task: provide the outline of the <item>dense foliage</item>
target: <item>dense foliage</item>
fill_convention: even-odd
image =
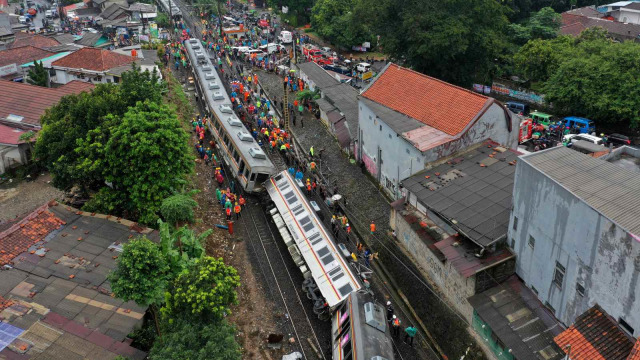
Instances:
[[[546,7],[537,12],[533,13],[531,17],[522,23],[514,23],[510,25],[511,36],[514,42],[519,45],[522,45],[532,39],[554,39],[558,34],[559,29],[561,25],[561,15],[557,13],[550,7]]]
[[[192,196],[195,192],[190,192],[185,194],[179,193],[166,198],[162,202],[160,209],[163,218],[171,224],[174,225],[181,223],[194,221],[194,209],[197,205],[197,203]]]
[[[234,337],[235,329],[224,320],[217,322],[192,322],[184,320],[178,320],[167,325],[163,336],[156,341],[149,355],[150,360],[169,360],[178,359],[201,360],[217,359],[218,360],[237,360],[241,359],[241,354],[239,346]]]
[[[34,61],[34,67],[28,71],[28,75],[27,82],[30,84],[43,87],[48,87],[49,80],[48,75],[48,71],[44,67],[42,61]]]

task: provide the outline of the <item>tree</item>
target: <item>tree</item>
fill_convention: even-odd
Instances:
[[[380,39],[384,50],[393,57],[406,60],[407,64],[416,70],[449,82],[465,86],[469,85],[474,81],[490,81],[497,65],[495,61],[501,57],[507,45],[506,32],[508,23],[506,15],[508,8],[495,0],[445,0],[441,1],[409,0],[382,0],[377,8],[381,8],[382,17],[378,20],[382,29],[378,32],[385,35]]]
[[[169,224],[158,220],[160,239],[160,249],[169,266],[172,278],[176,277],[194,261],[202,258],[205,254],[204,241],[213,231],[210,229],[198,235],[186,226],[184,226],[176,230],[172,230]]]
[[[312,91],[308,89],[303,90],[296,93],[296,97],[297,99],[302,101],[309,100],[315,100],[320,98],[321,97],[319,91],[319,89]]]
[[[568,36],[561,36],[555,39],[549,40],[535,39],[528,42],[514,55],[514,62],[518,73],[522,75],[523,77],[532,81],[545,81],[555,72],[562,61],[569,56],[573,49],[574,39]]]
[[[168,326],[162,337],[157,340],[151,350],[149,356],[150,360],[169,360],[178,359],[201,360],[217,359],[220,360],[238,360],[242,358],[240,348],[235,339],[235,329],[225,321],[209,323],[203,322],[192,322],[180,319]]]
[[[170,24],[168,15],[167,15],[163,13],[159,13],[155,20],[158,26],[162,28],[168,28]]]
[[[171,224],[175,226],[180,223],[190,222],[194,222],[194,213],[193,209],[197,206],[197,202],[191,197],[198,191],[196,190],[183,194],[181,193],[172,195],[162,201],[160,209],[163,218]]]
[[[103,125],[88,133],[86,140],[79,140],[77,152],[81,154],[82,163],[77,168],[90,174],[99,173],[110,186],[102,188],[85,206],[87,211],[103,212],[120,215],[135,219],[146,224],[156,224],[162,200],[181,188],[185,178],[193,169],[193,159],[189,151],[188,136],[182,127],[174,111],[167,106],[146,101],[133,107],[120,119],[110,115]]]
[[[36,137],[36,133],[34,131],[30,130],[19,136],[19,141],[24,142],[25,142],[29,145],[30,153],[33,154],[33,146],[32,144]]]
[[[521,24],[514,23],[509,25],[512,38],[516,44],[521,45],[532,39],[550,39],[555,38],[558,34],[561,23],[561,15],[557,13],[550,7],[546,7],[532,14],[532,16]]]
[[[311,23],[314,30],[321,36],[340,48],[349,49],[355,45],[360,45],[366,41],[372,41],[374,34],[365,26],[366,22],[366,17],[356,17],[356,10],[361,11],[362,7],[356,6],[361,0],[317,0],[312,10]]]
[[[237,294],[235,290],[240,284],[240,279],[236,271],[233,267],[225,265],[221,258],[217,259],[206,256],[190,264],[175,280],[169,290],[165,294],[165,306],[161,311],[170,318],[197,319],[204,321],[219,321],[230,312],[229,305],[237,303]]]
[[[158,246],[145,237],[141,237],[130,241],[123,246],[123,251],[118,257],[116,269],[107,276],[112,290],[116,296],[124,301],[132,301],[141,306],[149,306],[156,323],[156,329],[160,335],[160,330],[158,322],[157,306],[163,302],[163,295],[169,280],[169,267]]]
[[[34,60],[34,67],[28,71],[28,77],[27,82],[30,84],[39,86],[44,87],[48,87],[49,83],[49,79],[48,72],[44,67],[42,61],[39,62]]]

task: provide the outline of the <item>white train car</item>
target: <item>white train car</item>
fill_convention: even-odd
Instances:
[[[180,9],[173,0],[158,0],[159,5],[160,5],[163,10],[167,15],[171,14],[174,18],[175,19],[179,19],[182,17],[182,13]],[[168,7],[171,6],[171,8]]]
[[[232,103],[216,70],[211,63],[208,55],[198,39],[191,39],[185,42],[189,62],[194,75],[196,87],[196,96],[204,102],[208,111],[212,116],[207,125],[214,137],[218,148],[223,160],[245,191],[255,193],[263,191],[263,183],[276,172],[276,168],[241,121],[234,112]]]
[[[303,285],[303,289],[314,303],[314,311],[320,318],[328,320],[336,307],[343,303],[351,293],[360,290],[362,286],[358,278],[340,252],[333,239],[292,177],[287,171],[282,171],[264,184],[268,194],[276,207],[270,212],[291,255],[306,279]]]

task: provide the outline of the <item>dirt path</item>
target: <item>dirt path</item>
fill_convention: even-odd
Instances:
[[[61,199],[64,193],[50,185],[51,176],[48,173],[43,176],[39,176],[36,180],[29,182],[24,181],[4,184],[0,188],[0,225],[7,221],[28,213],[52,199]]]

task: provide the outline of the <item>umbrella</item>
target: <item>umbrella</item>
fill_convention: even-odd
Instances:
[[[36,9],[32,8],[28,9],[28,14],[33,15],[35,15],[37,13]]]

